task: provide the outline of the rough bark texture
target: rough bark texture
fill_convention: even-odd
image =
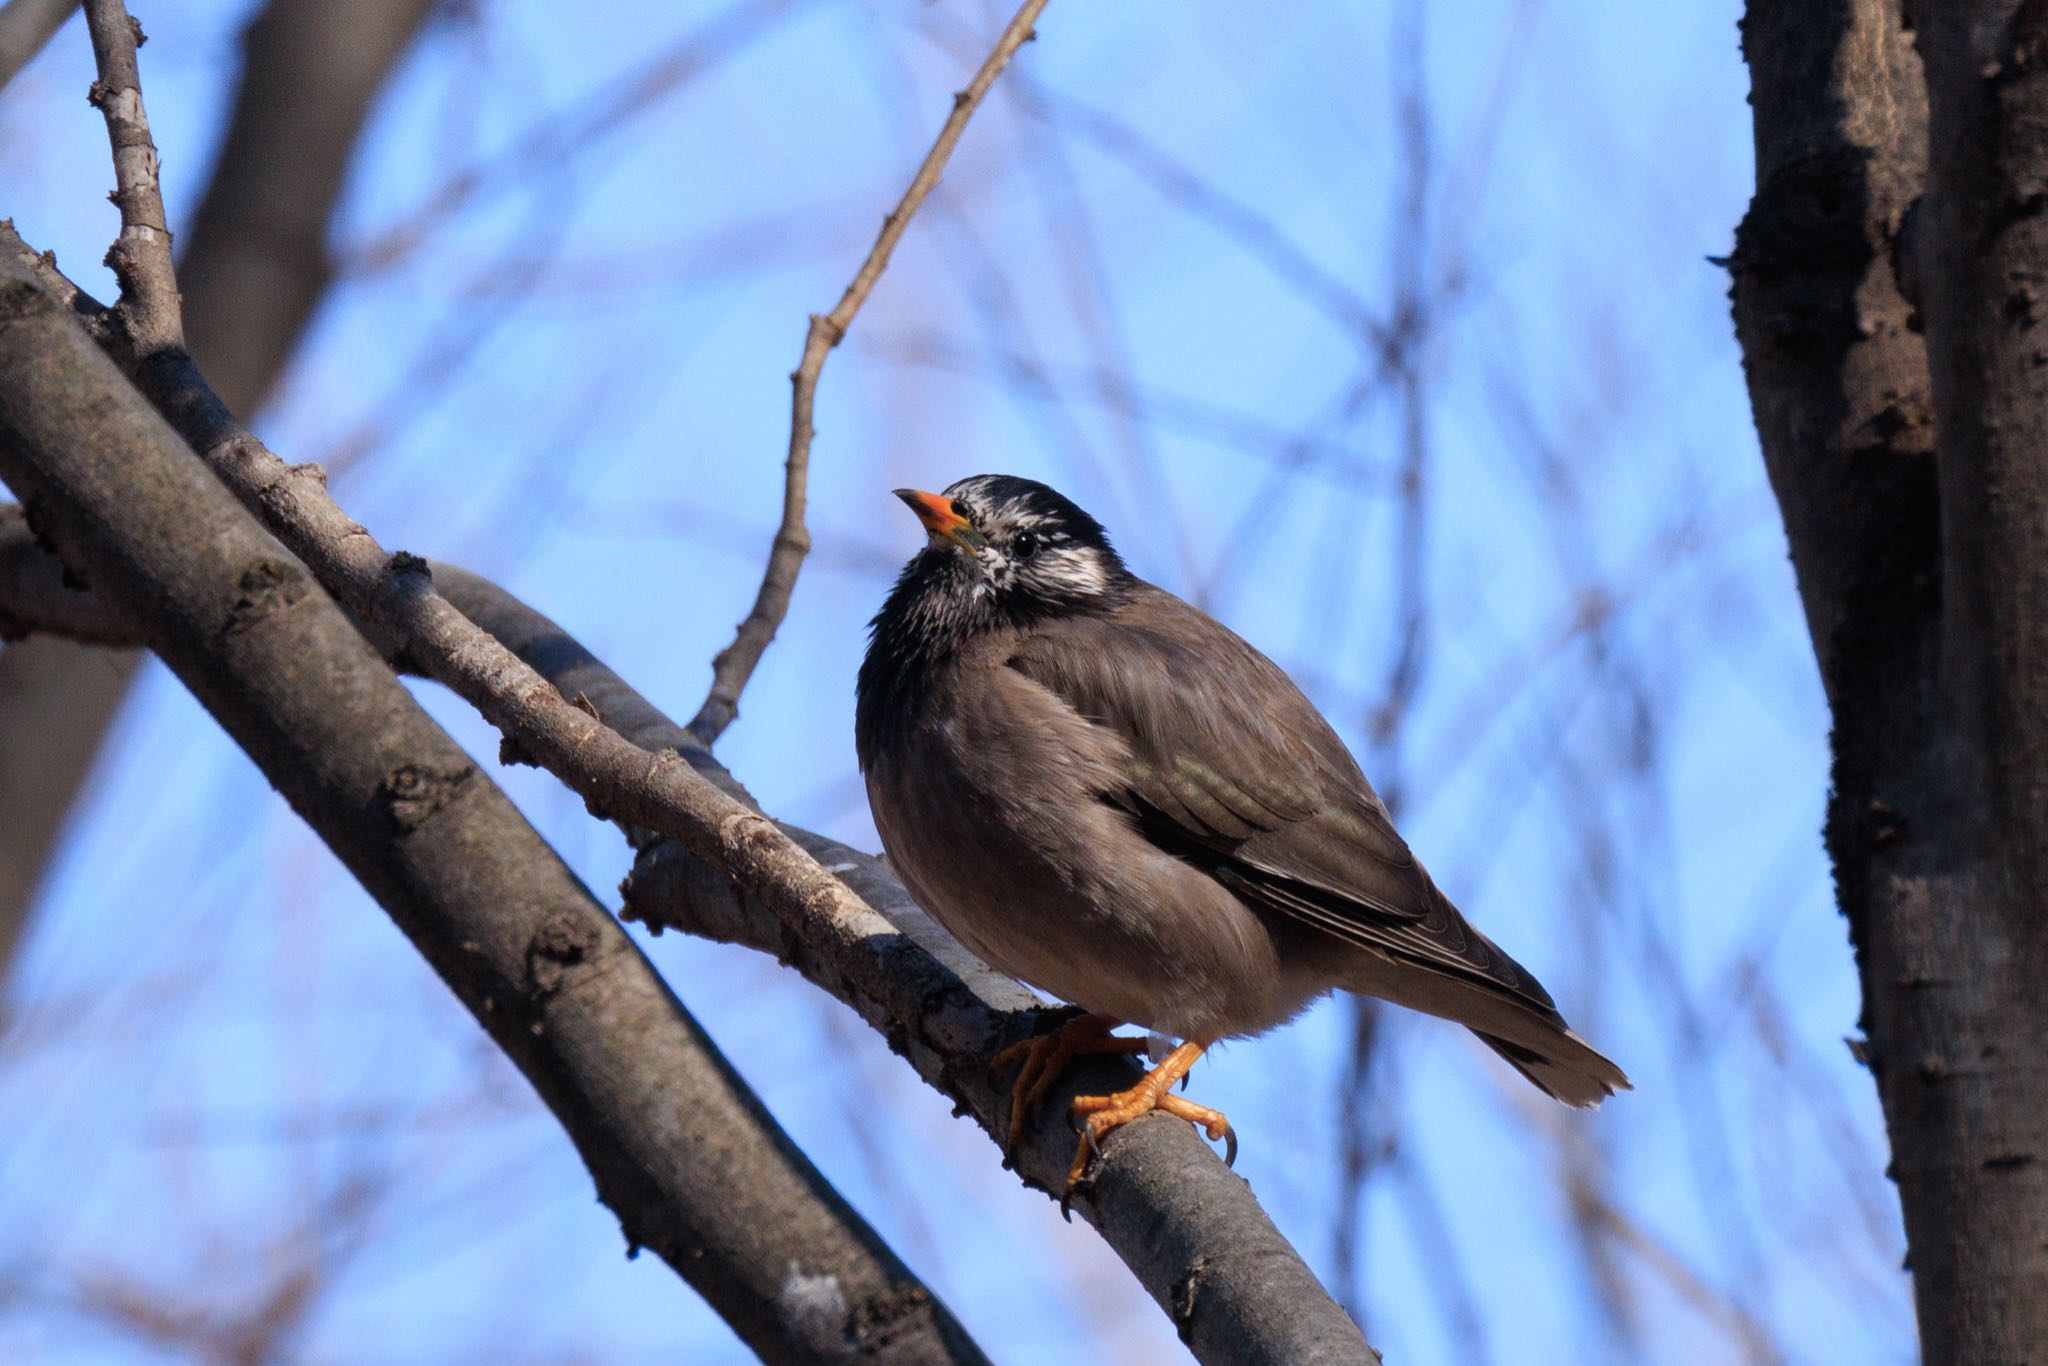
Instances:
[[[1030,1027],[1036,1014],[1001,1005],[1030,999],[940,944],[944,936],[897,928],[804,847],[742,800],[707,755],[686,763],[672,750],[649,751],[599,721],[624,705],[593,678],[571,678],[567,693],[453,607],[417,558],[389,555],[327,495],[317,468],[287,466],[233,421],[186,357],[162,354],[140,368],[143,387],[230,489],[354,611],[358,623],[391,654],[457,691],[505,733],[506,753],[545,765],[585,797],[595,812],[672,836],[775,918],[777,943],[807,974],[861,1011],[938,1086],[970,1108],[991,1134],[1003,1133],[1008,1091],[985,1075],[989,1055]],[[1268,1220],[1243,1182],[1230,1175],[1184,1123],[1147,1119],[1114,1139],[1100,1177],[1080,1206],[1171,1315],[1199,1356],[1212,1361],[1344,1361],[1371,1354],[1362,1337]],[[1047,1190],[1062,1187],[1071,1138],[1057,1119],[1039,1124],[1018,1165],[1027,1179]],[[90,316],[94,307],[7,232],[0,236],[6,268]],[[1082,1068],[1054,1098],[1053,1116],[1080,1086],[1128,1085],[1136,1076]],[[98,396],[110,408],[143,402],[125,387]],[[890,879],[882,890],[903,902],[905,924],[925,922]],[[120,353],[122,331],[99,326],[101,339]],[[540,619],[542,639],[556,642],[561,633]],[[682,736],[655,713],[648,724]],[[984,986],[962,988],[969,970]],[[562,637],[555,647],[582,654]]]
[[[859,1012],[929,1083],[952,1098],[999,1143],[1007,1128],[1008,1087],[985,1073],[986,1058],[1043,1022],[1037,998],[968,955],[926,917],[880,861],[810,831],[779,827],[859,898],[847,945],[839,948],[805,939],[758,900],[737,893],[731,878],[673,843],[649,836],[628,887],[629,907],[654,928],[674,927],[771,953]],[[1155,1115],[1113,1136],[1097,1186],[1079,1206],[1168,1314],[1199,1360],[1222,1363],[1343,1363],[1369,1359],[1373,1352],[1248,1194],[1185,1124]],[[648,747],[682,746],[693,767],[729,795],[746,801],[745,791],[677,726],[549,620],[481,578],[438,564],[433,578],[450,601],[513,650],[566,696],[580,700],[628,738]],[[121,638],[120,629],[92,623],[75,604],[52,604],[55,572],[18,526],[0,515],[0,614],[11,611],[23,629],[88,631],[96,638]],[[1017,1161],[1022,1177],[1050,1194],[1061,1187],[1073,1140],[1058,1123],[1042,1123]],[[1127,1087],[1139,1073],[1126,1061],[1101,1059],[1077,1069],[1047,1103],[1056,1116],[1074,1094]]]
[[[11,253],[0,259],[0,474],[24,496],[29,520],[101,602],[163,658],[386,909],[561,1119],[634,1245],[654,1248],[758,1351],[773,1360],[981,1361],[956,1324],[831,1190],[753,1100],[626,935],[459,747],[434,725],[308,573],[246,514]]]
[[[244,34],[245,60],[221,152],[183,243],[179,271],[186,341],[235,412],[254,413],[273,387],[332,277],[327,229],[366,113],[431,7],[430,0],[271,0]],[[0,763],[0,973],[4,970],[56,841],[143,655],[87,649],[50,637],[0,648],[0,736],[7,741]],[[22,4],[0,10],[26,24],[37,9],[58,23],[77,2]],[[5,82],[6,53],[0,49],[0,85]]]
[[[1919,4],[1917,35],[1884,0],[1804,4],[1752,0],[1743,29],[1755,114],[1758,189],[1733,255],[1735,318],[1767,466],[1782,509],[1835,728],[1827,841],[1863,980],[1865,1047],[1887,1117],[1927,1360],[1976,1363],[2048,1360],[2048,924],[2041,915],[2048,846],[2048,354],[2039,295],[2048,266],[2048,38],[2039,4]]]
[[[1042,1023],[1037,997],[974,959],[925,915],[881,861],[815,833],[784,824],[780,830],[856,893],[867,909],[861,929],[862,955],[886,971],[869,972],[798,934],[724,875],[673,842],[653,841],[644,847],[626,889],[629,912],[655,928],[674,927],[771,953],[861,1014],[934,1087],[950,1097],[999,1144],[1008,1130],[1008,1085],[987,1075],[986,1058]],[[1093,1191],[1078,1206],[1167,1313],[1199,1361],[1213,1363],[1349,1363],[1377,1356],[1236,1178],[1185,1122],[1153,1115],[1114,1134]],[[437,565],[435,580],[462,611],[509,646],[566,696],[585,698],[612,727],[646,748],[678,748],[698,771],[741,800],[751,800],[711,755],[552,622],[476,576]],[[1015,1156],[1020,1176],[1049,1194],[1061,1190],[1074,1141],[1064,1124],[1036,1124],[1027,1150]],[[1098,1059],[1073,1071],[1046,1101],[1046,1114],[1060,1116],[1076,1093],[1100,1094],[1134,1084],[1140,1071],[1127,1060]]]

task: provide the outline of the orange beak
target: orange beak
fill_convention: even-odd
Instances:
[[[909,506],[932,537],[944,539],[971,553],[986,545],[986,539],[957,509],[951,500],[940,494],[911,489],[898,489],[893,492]]]

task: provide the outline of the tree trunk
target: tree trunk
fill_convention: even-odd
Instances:
[[[1917,32],[1884,0],[1799,5],[1753,0],[1743,25],[1756,129],[1758,188],[1732,257],[1734,312],[1765,460],[1782,509],[1835,728],[1827,841],[1863,982],[1865,1049],[1887,1118],[1926,1359],[1937,1362],[2018,1362],[2048,1358],[2048,933],[2039,911],[2048,858],[2048,340],[2036,294],[2048,265],[2048,5],[1950,1],[1921,7]]]

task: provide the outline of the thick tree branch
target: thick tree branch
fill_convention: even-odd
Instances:
[[[357,0],[343,6],[320,0],[272,0],[246,29],[242,72],[221,151],[184,241],[179,268],[186,342],[235,412],[254,413],[274,386],[331,279],[327,229],[367,110],[430,7],[429,0]],[[140,660],[138,653],[80,649],[51,636],[0,649],[0,889],[0,976],[66,817]],[[11,21],[24,22],[39,5],[61,19],[78,0],[12,0],[0,13],[0,84],[4,84]]]
[[[1924,229],[1913,242],[1929,341],[1929,357],[1940,436],[1944,683],[1952,725],[1980,766],[1959,778],[1986,791],[1995,810],[2036,835],[2048,834],[2048,729],[2041,706],[2048,693],[2048,370],[2048,4],[2038,0],[1960,0],[1916,7],[1917,43],[1926,60],[1930,137],[1945,153],[1929,162]],[[2040,889],[2048,869],[2048,844],[2034,837],[2013,848],[2013,886]]]
[[[1938,848],[1924,917],[1880,926],[1881,946],[1919,1001],[1895,1007],[1906,1023],[1931,1032],[1906,1036],[1883,1080],[1916,1275],[1925,1351],[1930,1362],[2022,1360],[2048,1352],[2048,977],[2048,905],[2048,462],[2048,3],[2036,0],[1952,0],[1910,6],[1926,74],[1930,155],[1922,217],[1911,244],[1926,328],[1939,449],[1942,574],[1938,706],[1919,836]]]
[[[1009,1088],[986,1075],[986,1058],[1034,1029],[1042,1018],[1037,997],[976,961],[924,915],[881,861],[808,831],[783,825],[779,830],[849,888],[851,945],[825,945],[799,934],[757,898],[738,893],[731,878],[666,840],[645,846],[627,889],[629,911],[656,929],[672,927],[771,953],[860,1013],[934,1087],[950,1097],[999,1144],[1006,1132]],[[1079,1206],[1167,1312],[1200,1360],[1211,1362],[1351,1362],[1370,1352],[1352,1325],[1260,1210],[1247,1189],[1182,1122],[1151,1116],[1113,1137],[1094,1192]],[[449,566],[435,565],[434,581],[457,607],[535,668],[558,691],[588,706],[636,744],[652,748],[679,746],[703,776],[740,801],[746,794],[706,751],[561,629],[493,584]],[[1025,1180],[1049,1193],[1062,1189],[1073,1139],[1057,1125],[1040,1125],[1016,1161]],[[1127,1060],[1098,1059],[1075,1071],[1047,1103],[1053,1111],[1082,1091],[1129,1086],[1139,1074]],[[24,532],[0,518],[0,587],[39,571]],[[0,599],[0,610],[27,616],[18,600]],[[60,628],[54,615],[28,626]]]
[[[1888,0],[1844,0],[1819,5],[1752,2],[1741,30],[1752,79],[1758,186],[1730,259],[1735,320],[1768,473],[1783,511],[1808,622],[1830,698],[1853,684],[1869,650],[1910,651],[1934,607],[1933,411],[1923,343],[1893,267],[1896,240],[1924,179],[1927,151],[1919,61]],[[1907,639],[1873,641],[1904,616]]]
[[[317,585],[219,486],[12,252],[0,252],[0,474],[27,499],[34,520],[112,615],[149,642],[388,911],[560,1118],[633,1244],[655,1248],[757,1351],[774,1360],[839,1361],[856,1354],[891,1361],[981,1360],[954,1322],[806,1163],[720,1058],[631,941],[468,757],[429,719]]]
[[[816,388],[828,355],[846,336],[914,216],[933,188],[980,102],[1022,45],[1036,37],[1034,27],[1048,0],[1025,0],[968,86],[955,94],[952,111],[896,207],[885,218],[878,238],[830,314],[811,316],[800,364],[792,376],[792,413],[781,520],[754,605],[731,643],[714,657],[712,687],[688,729],[701,744],[711,745],[737,715],[739,699],[761,657],[783,621],[810,539],[805,523],[805,500]]]

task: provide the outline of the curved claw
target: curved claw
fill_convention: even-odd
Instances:
[[[1027,1122],[1074,1059],[1091,1054],[1130,1054],[1143,1051],[1145,1040],[1117,1037],[1112,1032],[1119,1022],[1103,1016],[1084,1013],[1065,1019],[1056,1029],[1016,1043],[998,1052],[990,1061],[990,1077],[995,1078],[1012,1065],[1022,1063],[1011,1089],[1011,1112],[1004,1149],[1005,1165],[1014,1165],[1015,1154],[1022,1145]]]

